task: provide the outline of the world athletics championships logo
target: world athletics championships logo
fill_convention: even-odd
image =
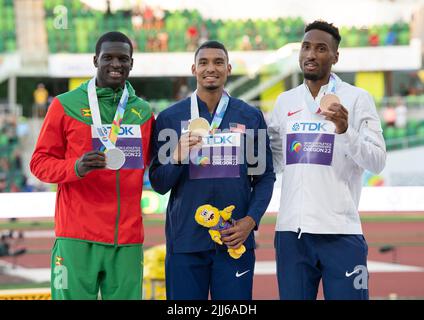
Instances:
[[[199,165],[203,167],[211,163],[210,162],[210,161],[208,157],[204,156],[202,157],[197,157],[196,162],[197,165]]]
[[[303,145],[299,142],[295,140],[296,141],[293,141],[291,145],[290,152],[294,152],[293,151],[297,153],[301,150],[302,146]]]

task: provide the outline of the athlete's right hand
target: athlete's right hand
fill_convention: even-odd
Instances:
[[[174,151],[173,155],[173,159],[176,163],[180,163],[188,157],[189,155],[190,150],[194,147],[199,146],[199,148],[202,144],[202,137],[198,135],[188,132],[181,136],[178,144]]]
[[[77,170],[79,176],[84,176],[90,172],[97,169],[104,169],[106,165],[106,160],[104,152],[102,152],[98,150],[92,150],[82,155],[78,161]]]

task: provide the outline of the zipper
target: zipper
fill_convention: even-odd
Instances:
[[[115,225],[115,226],[114,245],[117,246],[118,244],[119,227],[120,209],[120,179],[119,181],[120,174],[120,170],[117,170],[116,175],[116,182],[117,200],[117,215]]]

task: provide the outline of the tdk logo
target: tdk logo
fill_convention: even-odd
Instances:
[[[298,131],[300,128],[300,127],[299,123],[295,123],[292,127],[293,132],[294,131]]]
[[[220,145],[233,144],[233,136],[231,135],[221,135],[223,136],[217,135],[213,135],[215,136],[210,136],[204,137],[205,141],[206,144],[211,145]]]
[[[133,127],[129,127],[121,126],[119,132],[119,136],[123,135],[126,136],[134,136],[134,134],[132,130],[133,130]],[[111,128],[111,126],[108,126],[107,129],[110,130]]]
[[[293,132],[294,131],[298,131],[300,130],[305,131],[322,131],[326,132],[327,131],[326,127],[326,123],[314,122],[302,122],[298,123],[294,123],[292,127]]]

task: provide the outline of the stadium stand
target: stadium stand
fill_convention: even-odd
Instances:
[[[386,142],[386,146],[388,151],[414,147],[424,145],[424,92],[418,92],[418,95],[412,94],[400,98],[399,96],[389,97],[385,97],[376,103],[382,121],[383,133]]]
[[[412,119],[407,123],[407,128],[397,128],[393,126],[387,126],[383,121],[383,134],[386,141],[386,146],[388,151],[393,150],[411,147],[420,145],[424,145],[424,121],[420,121]]]
[[[15,22],[14,11],[13,0],[0,0],[0,52],[12,52],[16,51],[16,43]]]
[[[17,119],[14,115],[6,114],[0,114],[0,192],[13,192],[22,191],[25,189],[26,181],[22,168],[22,161],[20,153],[19,140],[17,132]]]
[[[48,36],[49,52],[54,53],[60,52],[81,53],[91,52],[91,45],[102,33],[112,30],[118,30],[127,34],[132,39],[136,52],[155,52],[168,51],[173,52],[192,51],[202,42],[208,39],[217,39],[228,44],[228,50],[275,50],[288,43],[295,42],[301,38],[305,22],[300,18],[287,18],[250,20],[214,20],[203,18],[197,10],[165,11],[159,8],[141,7],[136,7],[131,11],[103,12],[91,9],[79,1],[63,0],[45,0],[46,26]],[[351,47],[365,46],[408,45],[410,36],[410,32],[408,23],[399,22],[392,25],[380,25],[365,27],[358,29],[354,27],[340,29],[343,39],[342,46]],[[55,10],[56,6],[63,6],[66,10],[69,24],[67,29],[55,28]]]
[[[212,38],[227,44],[229,50],[275,50],[289,43],[298,41],[302,37],[305,21],[301,18],[281,17],[277,19],[215,20],[205,18],[196,10],[167,11],[160,8],[143,5],[111,12],[110,8],[105,12],[93,9],[81,1],[63,0],[44,0],[45,25],[48,36],[49,53],[91,53],[93,44],[102,33],[112,30],[118,30],[127,34],[132,40],[136,52],[176,52],[193,51],[199,43]],[[400,21],[392,24],[372,25],[360,27],[341,27],[340,32],[343,38],[342,47],[357,47],[407,45],[410,40],[410,24]],[[410,119],[403,128],[383,123],[388,150],[392,150],[424,144],[424,123],[420,120]],[[9,143],[3,128],[0,134],[0,164],[4,167],[9,166],[6,190],[20,190],[25,188],[24,178],[19,172],[18,161],[12,157],[17,147],[15,143]],[[0,52],[16,52],[16,39],[14,5],[13,0],[0,0]],[[410,94],[404,97],[408,110],[424,107],[424,94]],[[156,114],[174,102],[166,99],[150,100]],[[386,97],[376,102],[380,111],[389,105],[395,105],[394,98]],[[57,16],[66,13],[68,25],[64,28],[57,27]],[[4,180],[6,170],[0,168],[0,179]],[[424,119],[424,115],[417,118]]]

